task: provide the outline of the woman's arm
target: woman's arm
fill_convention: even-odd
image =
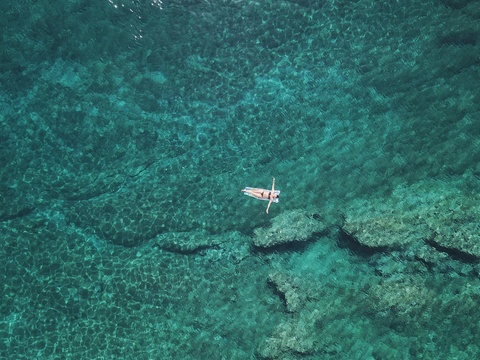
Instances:
[[[275,178],[273,178],[272,187],[269,198],[269,202],[267,207],[266,212],[268,215],[268,211],[272,202],[273,202],[275,194],[274,192]]]

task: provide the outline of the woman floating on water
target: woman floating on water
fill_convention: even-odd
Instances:
[[[280,190],[276,190],[274,189],[275,183],[275,178],[273,178],[272,186],[272,190],[266,190],[266,189],[246,187],[245,189],[241,190],[244,194],[253,197],[257,199],[269,201],[266,211],[266,213],[268,213],[270,206],[272,202],[278,203],[279,201]]]

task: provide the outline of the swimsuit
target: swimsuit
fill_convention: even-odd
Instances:
[[[245,195],[257,198],[257,199],[262,200],[270,201],[271,190],[256,188],[247,187],[243,190],[260,192],[262,196],[262,198],[258,198],[251,194],[247,192],[244,192]],[[275,196],[273,200],[274,203],[278,203],[279,201],[280,190],[275,190],[274,192],[274,196]],[[268,192],[268,196],[265,198],[263,197],[265,192]]]

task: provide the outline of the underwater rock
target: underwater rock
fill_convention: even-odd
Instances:
[[[348,234],[354,237],[361,244],[373,248],[395,247],[417,242],[429,235],[431,232],[427,225],[418,222],[409,214],[405,216],[399,208],[386,213],[375,213],[363,212],[359,213],[354,216],[348,215],[342,229]]]
[[[303,319],[296,319],[298,320],[287,321],[283,322],[277,326],[273,334],[263,342],[258,351],[259,357],[263,359],[295,359],[299,354],[304,355],[311,354],[314,350],[314,340],[311,335],[313,331],[314,322]]]
[[[274,218],[270,227],[266,228],[259,228],[255,229],[254,245],[258,247],[267,248],[283,244],[297,242],[304,242],[310,240],[315,233],[324,232],[328,226],[324,221],[315,217],[309,215],[300,210],[294,210],[292,211],[287,211]]]
[[[387,313],[393,312],[396,316],[397,321],[407,321],[420,315],[424,307],[433,302],[435,295],[434,291],[426,287],[423,278],[412,276],[410,277],[391,277],[372,286],[369,292],[372,297],[372,303],[375,304],[378,313],[388,312]]]
[[[297,359],[303,355],[313,358],[338,358],[355,347],[360,348],[365,346],[354,335],[354,331],[364,331],[358,328],[366,330],[369,325],[361,320],[359,323],[352,319],[359,314],[369,315],[375,313],[374,305],[371,301],[372,297],[367,292],[369,286],[365,286],[353,281],[342,282],[337,280],[330,282],[307,273],[297,272],[287,273],[280,270],[271,272],[267,279],[284,298],[288,313],[283,320],[276,325],[271,334],[263,340],[257,349],[256,356],[261,359],[280,359],[284,360]],[[355,356],[342,356],[346,358],[354,358]],[[352,312],[358,314],[352,317]],[[339,341],[340,336],[343,340]]]
[[[217,246],[226,241],[226,238],[221,236],[212,236],[207,233],[199,231],[200,232],[182,232],[166,233],[158,235],[155,240],[155,244],[160,248],[167,251],[183,254],[188,254],[195,253],[199,251]]]
[[[432,230],[432,235],[430,238],[430,244],[437,250],[442,251],[462,261],[474,261],[480,259],[480,225],[478,222],[480,215],[480,206],[477,200],[462,195],[455,197],[449,196],[439,200],[433,209],[425,214],[425,221]]]
[[[289,312],[295,312],[299,310],[304,307],[304,302],[306,301],[306,297],[305,288],[307,288],[303,282],[301,278],[292,276],[279,272],[275,272],[268,275],[268,282],[274,286],[277,291],[281,294],[285,301],[285,303]]]
[[[368,201],[358,201],[347,209],[342,230],[356,239],[360,244],[371,247],[387,247],[423,249],[424,242],[436,251],[441,251],[460,260],[472,261],[480,257],[480,225],[478,221],[480,214],[480,202],[471,196],[459,190],[465,187],[461,180],[444,182],[438,181],[426,180],[407,187],[400,187],[395,190],[390,198],[386,200],[379,198]]]
[[[210,259],[219,258],[227,259],[233,263],[238,264],[249,256],[249,248],[246,236],[234,231],[219,235],[207,233],[203,231],[182,232],[163,233],[156,236],[152,241],[149,247],[157,247],[163,250],[179,254],[194,254],[210,250]]]

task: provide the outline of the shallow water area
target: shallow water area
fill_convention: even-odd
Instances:
[[[368,1],[95,1],[8,1],[0,25],[2,40],[0,83],[0,230],[0,357],[5,359],[120,358],[172,359],[478,359],[480,281],[479,172],[480,93],[479,89],[480,3],[463,1],[406,1],[391,3]],[[267,203],[241,194],[243,187],[271,188],[273,176],[282,198],[265,213]]]

